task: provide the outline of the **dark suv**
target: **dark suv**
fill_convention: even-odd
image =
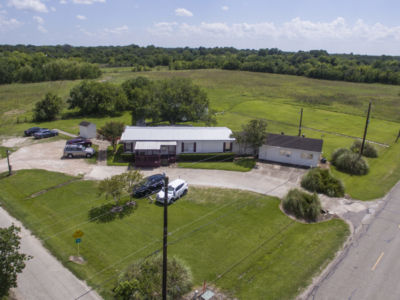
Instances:
[[[145,178],[142,183],[137,186],[133,189],[133,196],[137,198],[140,198],[157,192],[161,190],[164,186],[164,181],[165,175],[161,174],[156,174]]]
[[[72,139],[71,139],[66,142],[67,145],[76,144],[82,145],[86,147],[90,147],[92,146],[92,142],[90,140],[80,137]]]

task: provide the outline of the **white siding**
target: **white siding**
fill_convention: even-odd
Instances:
[[[264,160],[277,162],[290,164],[297,165],[312,167],[317,167],[320,157],[320,153],[318,152],[309,151],[297,149],[292,149],[288,148],[278,147],[263,145],[260,149],[259,155],[259,159]],[[312,159],[305,157],[312,156]]]
[[[96,125],[92,123],[87,126],[80,126],[80,131],[79,135],[84,138],[89,138],[89,139],[97,137],[96,136]]]
[[[196,143],[196,152],[194,153],[208,153],[219,152],[223,152],[223,147],[224,141],[178,141],[177,144],[177,154],[180,154],[182,149],[182,142],[185,143]]]

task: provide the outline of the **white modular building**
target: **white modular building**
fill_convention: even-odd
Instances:
[[[153,127],[131,126],[127,126],[121,137],[120,142],[124,144],[124,152],[135,154],[135,165],[140,166],[159,166],[161,159],[166,159],[170,162],[174,162],[177,154],[186,153],[213,153],[232,152],[233,143],[235,139],[231,137],[232,131],[226,127],[202,127],[180,126],[157,126]]]
[[[259,159],[272,162],[277,162],[287,164],[310,167],[316,167],[319,163],[322,151],[323,140],[319,139],[315,139],[298,136],[291,136],[280,134],[267,134],[266,143],[259,148]]]

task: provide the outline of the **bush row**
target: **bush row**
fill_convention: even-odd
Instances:
[[[197,162],[201,161],[210,162],[231,161],[235,158],[235,154],[230,152],[226,152],[228,153],[189,153],[179,154],[176,159],[180,162]]]
[[[348,149],[344,148],[336,149],[332,155],[331,163],[339,170],[353,175],[366,175],[369,171],[369,167],[367,162],[361,157],[357,154]]]
[[[343,197],[345,189],[342,182],[332,176],[329,170],[317,168],[314,168],[307,173],[301,180],[301,186],[305,189],[311,192],[315,192],[324,194],[331,197]]]
[[[315,193],[311,194],[301,191],[297,189],[291,189],[288,193],[282,202],[283,209],[289,214],[293,214],[296,218],[300,219],[304,219],[304,220],[313,222],[317,221],[320,215],[321,211],[321,206],[320,201],[318,197]]]

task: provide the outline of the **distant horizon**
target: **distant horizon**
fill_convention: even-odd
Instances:
[[[323,49],[332,54],[351,54],[378,56],[400,56],[400,20],[397,15],[400,10],[400,1],[394,0],[350,0],[304,0],[300,1],[282,0],[272,4],[262,0],[203,0],[171,0],[167,1],[157,0],[149,1],[131,0],[5,0],[0,5],[0,44],[16,45],[20,44],[47,45],[67,44],[78,47],[117,46],[136,44],[141,46],[154,45],[165,48],[232,47],[239,49],[279,48],[286,52],[308,51],[315,49]]]
[[[21,43],[17,44],[0,44],[0,46],[18,46],[20,45],[25,46],[29,46],[31,45],[37,47],[50,47],[63,46],[67,45],[73,47],[80,47],[87,48],[94,47],[92,48],[99,47],[125,47],[134,45],[143,48],[153,46],[157,48],[173,49],[182,48],[196,49],[203,48],[209,49],[216,48],[233,48],[237,50],[253,50],[257,51],[261,49],[277,49],[285,53],[307,52],[312,51],[326,51],[330,55],[343,55],[366,56],[374,56],[378,57],[382,56],[395,57],[400,57],[400,55],[382,54],[355,53],[354,52],[344,53],[329,52],[328,50],[324,49],[316,49],[302,50],[304,49],[296,50],[289,50],[281,49],[276,47],[254,48],[239,48],[231,46],[212,46],[208,47],[204,46],[198,46],[194,47],[186,46],[179,46],[173,47],[175,46],[168,47],[151,44],[145,45],[140,45],[133,43],[128,44],[124,45],[85,45],[61,44],[24,44]]]

